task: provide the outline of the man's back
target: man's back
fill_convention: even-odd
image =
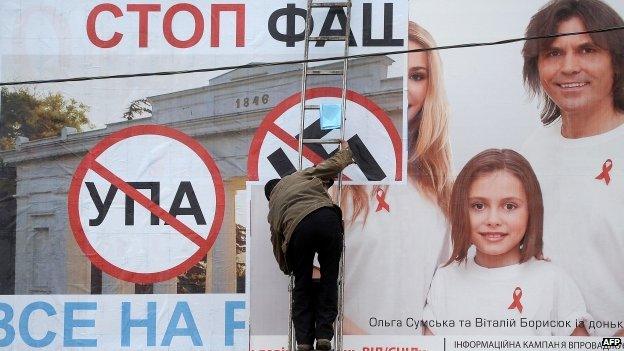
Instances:
[[[279,253],[277,250],[281,249],[281,253],[285,253],[292,234],[297,225],[305,216],[322,207],[333,207],[334,205],[323,184],[323,180],[331,179],[352,162],[352,152],[347,148],[339,151],[332,157],[317,165],[289,175],[280,180],[270,194],[268,221],[271,227],[271,239],[274,245],[274,254],[280,263]]]
[[[271,227],[271,233],[281,233],[285,239],[281,249],[285,252],[293,231],[301,219],[313,211],[322,207],[333,207],[334,205],[323,184],[323,179],[331,179],[352,162],[353,156],[349,149],[342,149],[330,158],[317,165],[289,175],[279,181],[271,193],[271,197],[269,201],[269,213],[268,220]]]
[[[333,156],[319,164],[288,176],[280,180],[270,180],[265,187],[265,194],[269,201],[269,213],[268,218],[271,228],[271,238],[274,254],[281,270],[294,276],[291,306],[296,341],[298,350],[311,350],[315,339],[317,349],[329,350],[334,333],[333,327],[337,314],[339,265],[344,242],[341,210],[332,201],[327,191],[333,182],[333,178],[353,161],[352,154],[345,142],[341,141],[343,148]],[[317,254],[321,276],[317,296],[313,295],[312,281],[313,261]]]

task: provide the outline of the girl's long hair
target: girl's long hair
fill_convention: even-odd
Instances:
[[[424,195],[440,207],[443,213],[448,216],[449,210],[449,198],[452,185],[450,165],[451,154],[448,139],[448,124],[449,110],[444,87],[441,59],[436,51],[427,51],[428,65],[428,87],[422,110],[419,113],[422,118],[413,118],[408,125],[408,177]],[[352,207],[351,216],[347,220],[347,224],[352,224],[361,214],[366,221],[369,210],[369,199],[375,196],[381,187],[375,186],[369,194],[364,186],[344,186],[341,203]],[[408,39],[424,48],[431,48],[436,46],[435,42],[430,34],[416,23],[409,21]]]
[[[458,175],[452,189],[450,210],[451,226],[452,254],[446,265],[456,262],[466,261],[469,248],[472,244],[471,239],[471,229],[469,213],[469,189],[476,179],[486,174],[498,171],[506,171],[513,175],[523,184],[526,195],[529,215],[526,231],[521,243],[521,255],[520,264],[532,258],[543,259],[542,249],[543,245],[542,237],[543,233],[543,203],[541,189],[537,178],[529,162],[522,156],[513,150],[505,149],[489,149],[480,153],[469,160]]]

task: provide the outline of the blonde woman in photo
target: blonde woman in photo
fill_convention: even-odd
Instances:
[[[448,259],[448,201],[451,187],[450,150],[448,139],[448,104],[446,99],[440,58],[435,51],[409,53],[408,61],[408,184],[393,186],[348,186],[343,191],[342,205],[346,225],[345,232],[346,249],[345,268],[345,334],[365,334],[392,335],[421,333],[420,321],[428,289],[436,267]],[[409,22],[409,49],[419,49],[435,47],[435,43],[429,33],[415,23]]]

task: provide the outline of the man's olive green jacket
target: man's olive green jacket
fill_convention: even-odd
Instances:
[[[268,220],[271,232],[271,240],[275,257],[282,271],[286,274],[290,274],[290,270],[287,266],[285,257],[290,239],[296,227],[302,219],[312,212],[322,207],[335,207],[333,202],[323,185],[322,180],[334,178],[346,167],[353,162],[352,152],[347,148],[338,151],[335,155],[315,166],[291,174],[280,180],[270,194]]]

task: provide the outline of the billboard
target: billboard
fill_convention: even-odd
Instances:
[[[0,80],[2,84],[2,259],[0,271],[3,338],[0,345],[9,349],[188,349],[247,350],[250,344],[249,221],[251,211],[247,186],[247,154],[256,131],[269,114],[292,96],[299,100],[302,61],[306,3],[301,1],[264,3],[239,1],[165,2],[122,1],[65,3],[31,1],[1,4],[3,30]],[[350,54],[383,53],[378,57],[352,60],[349,84],[353,121],[373,125],[386,135],[360,131],[349,136],[373,153],[378,168],[358,170],[352,176],[354,183],[365,182],[372,173],[378,184],[402,183],[405,177],[403,99],[404,81],[402,75],[403,57],[390,58],[382,52],[406,50],[407,1],[353,2],[350,20]],[[345,8],[318,8],[312,15],[312,36],[336,36],[345,25]],[[319,69],[332,69],[342,61],[323,59],[343,56],[343,44],[318,40],[309,57]],[[295,164],[297,156],[286,144],[265,144],[264,153],[256,156],[256,171],[262,175],[279,171],[266,158],[279,148],[286,150],[285,161]],[[336,76],[320,76],[310,80],[309,89],[322,92],[317,98],[333,103],[340,78]],[[316,147],[309,165],[327,156]],[[317,133],[312,115],[306,133]],[[386,149],[373,149],[376,142],[386,142]],[[274,138],[277,127],[267,130],[267,137]],[[295,129],[282,125],[279,129],[294,133]],[[57,78],[75,78],[54,83]],[[297,103],[288,108],[299,111]],[[333,131],[322,136],[334,137]]]
[[[310,114],[300,130],[301,63],[304,53],[305,1],[157,1],[115,1],[105,2],[24,1],[0,5],[4,34],[0,39],[0,81],[3,85],[0,130],[1,241],[0,272],[1,346],[9,349],[66,348],[281,350],[287,345],[290,278],[277,269],[263,185],[297,170],[299,163],[297,138],[337,139],[339,130],[322,130],[318,116]],[[446,1],[353,1],[350,28],[349,66],[347,79],[345,139],[363,161],[345,168],[346,183],[339,199],[335,190],[329,192],[342,209],[344,224],[344,320],[345,350],[588,349],[602,347],[602,338],[624,336],[624,272],[621,252],[624,246],[622,165],[619,159],[623,129],[624,5],[614,0]],[[310,104],[340,104],[340,76],[311,76],[306,94]],[[341,69],[342,42],[321,41],[310,45],[311,65],[319,69]],[[339,35],[347,17],[343,8],[314,9],[312,35]],[[303,149],[302,167],[312,167],[335,154],[336,145],[312,145]],[[320,278],[320,263],[313,260],[313,278]]]
[[[589,348],[600,343],[600,337],[622,335],[623,304],[615,300],[621,293],[623,272],[619,263],[622,222],[610,212],[622,202],[619,187],[612,182],[617,172],[611,149],[620,143],[622,115],[617,98],[622,8],[618,2],[533,1],[528,3],[479,1],[469,2],[410,1],[409,49],[466,46],[407,54],[408,183],[403,185],[348,187],[341,201],[345,223],[345,279],[344,324],[345,340],[354,342],[355,348],[398,347],[438,349],[423,339],[410,343],[388,343],[399,335],[466,335],[444,339],[446,348],[533,349]],[[251,275],[252,285],[274,290],[269,301],[252,290],[252,303],[251,320],[261,320],[259,334],[283,335],[288,308],[280,302],[288,299],[287,278],[274,269],[268,239],[252,247],[252,270],[262,271],[262,257],[268,257],[264,272]],[[263,216],[251,216],[251,233],[268,233],[270,229]],[[265,196],[260,189],[252,192],[252,208],[267,213]],[[536,38],[561,33],[583,32],[600,28],[612,31],[553,38]],[[484,335],[523,335],[521,339],[507,338],[508,343]],[[563,337],[590,334],[588,343]],[[559,336],[552,339],[531,339],[529,336]],[[589,112],[600,114],[591,123]],[[271,313],[283,318],[262,319]]]

